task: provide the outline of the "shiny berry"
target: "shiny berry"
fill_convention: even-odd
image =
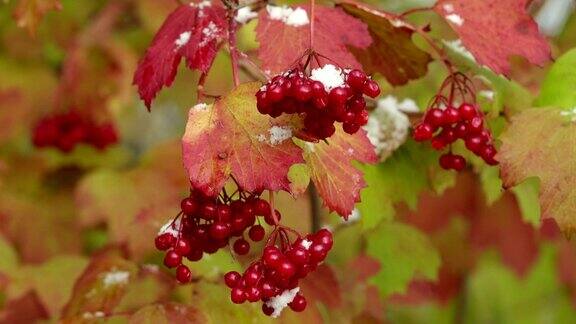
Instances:
[[[242,238],[235,241],[233,247],[234,252],[239,255],[244,255],[248,253],[250,249],[250,245],[246,240]]]
[[[234,271],[230,271],[225,274],[224,279],[225,283],[229,288],[233,288],[237,286],[240,281],[241,277],[241,276],[238,272]]]
[[[248,235],[251,240],[255,242],[259,242],[260,241],[264,238],[265,234],[265,232],[264,228],[260,225],[253,225],[249,230]]]
[[[292,302],[289,303],[289,307],[294,311],[296,312],[300,312],[304,311],[307,305],[307,301],[306,301],[305,297],[300,294],[297,294],[292,301]]]
[[[176,277],[177,281],[183,284],[187,283],[191,281],[191,273],[190,269],[187,266],[183,265],[179,265],[176,270]]]
[[[164,265],[169,268],[173,268],[181,264],[182,258],[182,256],[174,251],[175,250],[169,250],[166,254],[164,258]]]

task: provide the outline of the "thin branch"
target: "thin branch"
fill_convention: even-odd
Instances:
[[[238,54],[236,33],[237,29],[237,23],[235,19],[238,4],[237,0],[234,1],[235,5],[230,7],[229,8],[229,19],[228,42],[231,60],[233,79],[236,88],[240,83],[239,75]]]
[[[309,48],[312,49],[314,48],[314,37],[315,17],[315,0],[310,0],[310,36],[309,34],[310,39]]]

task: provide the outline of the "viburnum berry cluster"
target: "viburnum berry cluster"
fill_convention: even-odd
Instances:
[[[204,253],[211,254],[229,245],[230,240],[234,237],[238,237],[233,244],[233,250],[237,255],[246,255],[250,249],[250,244],[245,237],[246,230],[248,230],[248,238],[254,242],[261,241],[265,235],[265,228],[258,223],[256,216],[262,216],[268,224],[274,224],[269,203],[255,195],[240,191],[230,197],[225,193],[215,198],[207,197],[193,190],[189,196],[181,201],[181,212],[161,229],[155,240],[157,250],[165,251],[164,265],[170,268],[176,268],[176,277],[179,282],[186,283],[191,280],[191,273],[189,268],[182,263],[183,257],[193,262],[201,260]],[[275,211],[277,219],[281,217],[279,212]]]
[[[54,147],[63,152],[71,152],[77,145],[82,143],[94,146],[98,149],[102,150],[118,142],[118,136],[115,128],[111,123],[98,124],[89,118],[78,113],[72,110],[68,112],[46,117],[40,120],[35,127],[33,133],[33,143],[37,148]]]
[[[290,243],[287,232],[284,228],[278,227],[272,234],[263,251],[261,258],[250,265],[242,275],[234,270],[225,274],[225,283],[231,290],[231,301],[237,304],[247,302],[257,302],[262,301],[262,310],[265,315],[277,317],[284,307],[289,306],[293,311],[302,312],[307,306],[306,298],[299,292],[299,280],[304,278],[318,266],[326,257],[333,244],[332,233],[326,229],[322,229],[315,233],[308,235],[304,238],[299,237]],[[280,239],[279,247],[271,244]]]
[[[278,117],[283,114],[302,114],[304,118],[304,133],[315,140],[323,140],[333,135],[336,130],[334,123],[341,122],[344,130],[347,134],[354,134],[368,122],[368,113],[364,96],[375,98],[380,94],[380,86],[363,72],[359,70],[344,70],[331,64],[327,64],[312,70],[309,76],[306,72],[306,65],[295,68],[275,76],[270,80],[256,93],[257,101],[257,107],[260,113],[274,117]]]
[[[445,150],[448,146],[448,152],[444,153],[439,159],[440,166],[444,169],[463,170],[466,166],[466,159],[461,155],[452,153],[452,144],[460,139],[465,143],[465,147],[476,155],[480,157],[489,165],[497,165],[498,161],[494,158],[497,152],[493,142],[492,134],[485,124],[484,115],[473,101],[468,101],[467,97],[473,96],[474,92],[467,77],[459,73],[451,76],[445,81],[440,92],[450,84],[450,94],[448,98],[440,94],[434,97],[432,104],[426,112],[422,120],[414,129],[413,138],[418,142],[430,141],[433,148],[437,150]],[[454,104],[455,94],[459,94],[462,102],[459,106]]]

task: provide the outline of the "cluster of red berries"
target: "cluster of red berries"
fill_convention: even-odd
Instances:
[[[37,148],[52,147],[58,148],[61,152],[70,152],[80,143],[91,145],[99,149],[104,149],[110,145],[117,143],[118,137],[115,129],[112,124],[103,124],[99,125],[74,111],[47,117],[40,120],[34,129],[33,136],[33,143]]]
[[[261,241],[265,235],[265,229],[257,223],[256,216],[263,216],[265,221],[271,225],[275,222],[272,216],[269,203],[255,195],[246,195],[241,191],[237,199],[225,196],[214,198],[206,197],[201,194],[192,192],[190,196],[181,201],[181,211],[177,217],[163,228],[155,239],[156,248],[161,251],[165,251],[164,265],[170,268],[176,268],[176,277],[179,282],[186,283],[190,281],[191,275],[189,268],[182,263],[183,257],[191,261],[198,261],[202,259],[204,253],[211,254],[227,246],[232,237],[239,237],[233,244],[233,251],[241,256],[248,253],[250,249],[250,244],[244,237],[244,233],[248,229],[248,237],[255,242]],[[281,217],[279,212],[275,211],[277,220]]]
[[[283,238],[280,247],[269,245],[264,250],[260,259],[250,265],[242,275],[235,271],[226,273],[224,279],[226,284],[231,290],[231,299],[233,303],[240,304],[246,301],[251,302],[263,301],[262,310],[265,315],[277,317],[284,306],[289,306],[293,311],[300,312],[306,308],[307,303],[305,297],[299,293],[298,283],[300,279],[304,278],[318,266],[326,257],[333,244],[332,233],[325,228],[303,238],[298,238],[291,245],[283,228],[278,228],[278,231],[273,232],[271,238],[275,238],[274,234]]]
[[[363,95],[374,98],[378,96],[380,92],[379,85],[360,70],[343,71],[331,65],[324,65],[337,73],[335,77],[343,82],[336,82],[337,86],[327,86],[323,83],[307,75],[300,69],[294,69],[274,77],[257,92],[257,107],[260,113],[269,115],[275,118],[283,114],[304,114],[305,133],[312,138],[318,140],[326,139],[335,133],[334,121],[343,123],[343,128],[346,133],[353,134],[368,122],[368,113]]]
[[[499,163],[494,159],[497,152],[492,142],[493,141],[491,133],[488,128],[485,128],[483,115],[475,105],[467,103],[463,103],[459,108],[449,107],[445,109],[433,108],[427,111],[422,121],[414,128],[413,137],[416,141],[426,141],[430,140],[434,149],[438,150],[442,150],[459,139],[463,140],[467,149],[483,159],[488,165],[494,165]],[[451,151],[442,155],[439,160],[440,166],[445,169],[451,169],[459,171],[465,168],[466,164],[465,158],[461,155],[453,154]]]

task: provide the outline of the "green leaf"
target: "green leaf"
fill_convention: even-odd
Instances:
[[[130,323],[136,323],[141,324],[148,323],[153,324],[186,323],[202,323],[206,322],[206,318],[202,312],[197,308],[187,305],[172,303],[168,303],[166,304],[155,304],[144,307],[130,317]]]
[[[516,186],[511,189],[515,195],[521,210],[523,219],[528,223],[529,223],[538,228],[540,224],[541,210],[540,206],[538,202],[539,182],[537,178],[530,178]]]
[[[536,107],[553,106],[567,109],[571,109],[576,107],[576,49],[572,49],[561,56],[552,66],[545,78],[541,86],[539,95],[534,103]]]
[[[310,182],[310,171],[309,167],[305,164],[295,164],[290,167],[288,174],[288,179],[290,182],[290,191],[292,195],[297,196],[305,192]]]
[[[486,197],[486,204],[490,205],[499,200],[502,196],[503,192],[502,185],[502,181],[499,175],[499,169],[495,167],[483,167],[480,172],[480,178],[483,190]]]
[[[362,216],[362,222],[366,228],[373,228],[383,220],[391,220],[394,215],[394,204],[403,202],[408,204],[411,208],[415,208],[421,191],[431,186],[440,192],[454,184],[455,180],[455,173],[440,170],[438,166],[438,153],[420,144],[410,140],[383,163],[372,166],[367,165],[362,167],[367,187],[362,191],[361,202],[357,206]]]
[[[438,252],[434,249],[432,244],[426,236],[418,230],[405,224],[390,222],[384,222],[368,234],[368,241],[367,254],[381,262],[381,271],[374,277],[370,281],[376,285],[383,296],[389,296],[394,293],[403,293],[411,280],[418,277],[432,280],[436,279],[439,266],[441,262]]]
[[[13,246],[2,236],[0,236],[0,272],[5,273],[10,273],[15,270],[19,263],[17,254]]]
[[[497,257],[493,255],[488,255],[481,260],[469,283],[468,302],[464,323],[517,323],[536,324],[545,321],[551,323],[571,323],[574,318],[574,309],[566,295],[564,288],[558,280],[556,270],[556,258],[553,248],[544,245],[539,259],[524,279],[518,278],[513,272],[497,261]]]

